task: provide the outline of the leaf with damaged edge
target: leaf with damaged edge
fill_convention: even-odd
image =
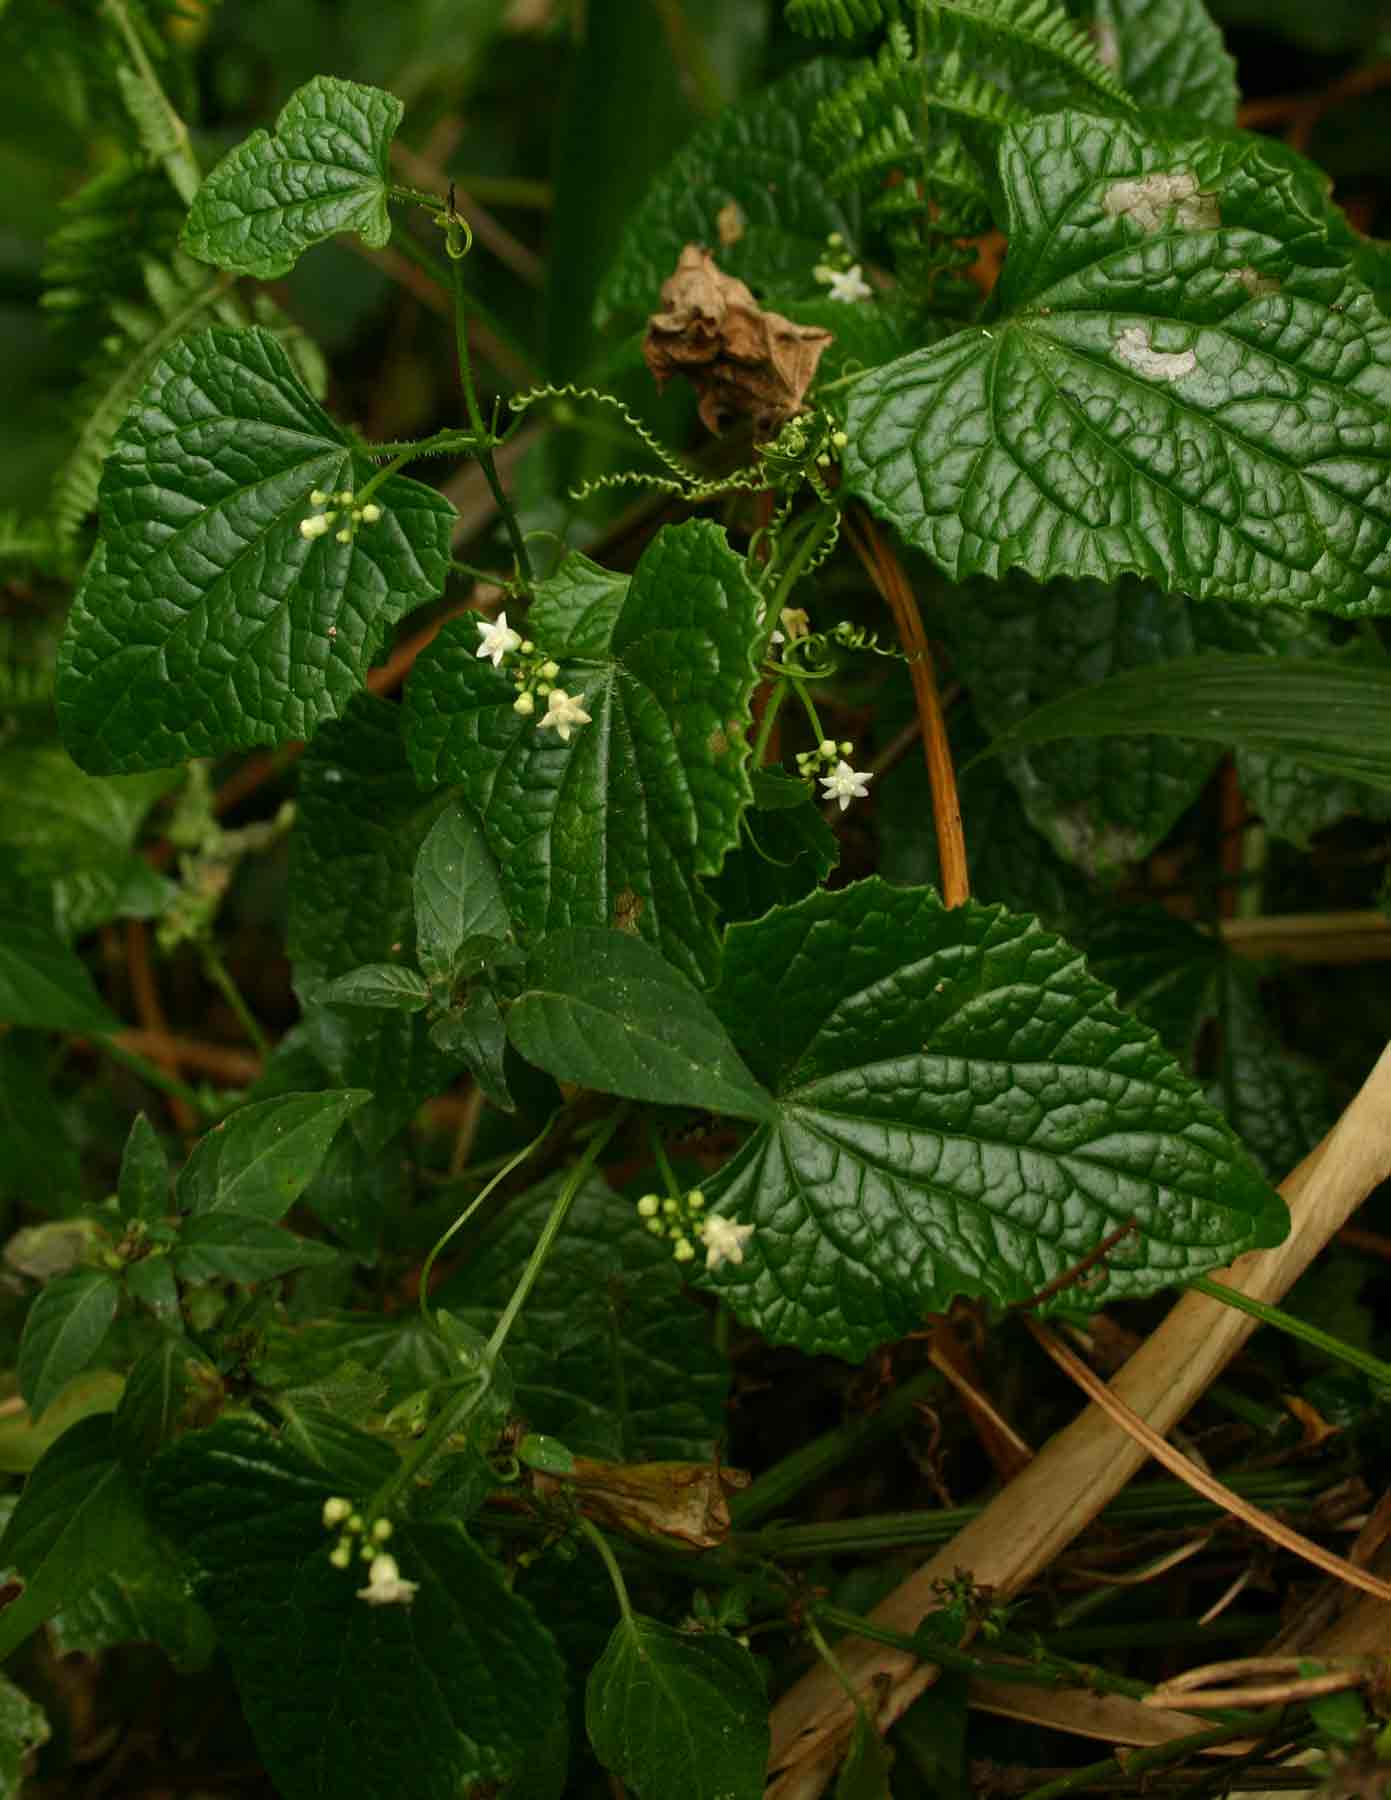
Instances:
[[[374,492],[382,517],[356,526],[335,506],[335,528],[308,539],[299,527],[321,509],[310,495],[360,488],[373,472],[305,388],[278,342],[268,331],[216,328],[179,340],[161,357],[115,440],[101,483],[102,536],[77,594],[60,651],[56,698],[65,743],[79,765],[97,774],[156,768],[196,756],[307,737],[346,709],[394,624],[442,591],[454,510],[442,495],[397,475]]]
[[[1117,1245],[1084,1295],[1088,1307],[1178,1284],[1248,1248],[1280,1242],[1289,1224],[1283,1203],[1247,1159],[1236,1139],[1147,1028],[1119,1010],[1073,948],[1028,918],[972,903],[947,911],[933,890],[894,889],[874,878],[730,929],[721,983],[711,998],[753,1071],[775,1091],[779,1114],[703,1185],[709,1210],[754,1226],[738,1264],[728,1260],[700,1278],[769,1339],[857,1360],[963,1294],[1009,1303],[1029,1298],[1133,1218],[1138,1228]]]
[[[717,872],[750,798],[745,725],[756,674],[751,658],[760,604],[743,564],[718,526],[704,520],[663,528],[647,547],[615,611],[611,584],[593,584],[595,616],[576,604],[574,571],[567,562],[553,612],[551,583],[542,583],[528,621],[531,636],[561,664],[556,686],[581,699],[592,722],[574,726],[565,742],[538,717],[519,717],[512,681],[477,658],[478,633],[472,619],[449,622],[414,664],[405,701],[408,752],[421,783],[464,783],[499,871],[508,911],[519,927],[538,934],[569,926],[619,926],[654,944],[667,960],[697,981],[712,979],[717,961],[713,905],[696,878]]]
[[[380,250],[390,239],[388,154],[404,111],[401,101],[380,89],[321,75],[294,92],[280,113],[273,133],[256,130],[220,160],[195,194],[184,229],[183,246],[198,259],[235,273],[270,280],[289,272],[304,250],[340,232],[357,231],[369,247]]]
[[[1126,121],[1062,112],[1006,131],[999,170],[1009,207],[1010,255],[998,289],[998,317],[866,375],[851,391],[845,484],[956,580],[1019,568],[1041,580],[1064,574],[1107,579],[1132,571],[1194,596],[1321,607],[1350,615],[1391,610],[1391,326],[1351,268],[1352,240],[1309,166],[1254,136],[1152,141]]]

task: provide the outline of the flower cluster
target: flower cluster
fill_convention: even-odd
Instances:
[[[411,1605],[420,1584],[402,1579],[396,1559],[382,1548],[394,1532],[391,1520],[379,1517],[368,1526],[347,1498],[335,1496],[324,1501],[322,1516],[324,1528],[341,1534],[328,1559],[335,1568],[347,1570],[353,1562],[355,1543],[357,1557],[369,1564],[368,1585],[357,1591],[357,1597],[374,1606],[392,1604]]]
[[[495,669],[500,670],[505,659],[516,654],[517,661],[510,671],[513,682],[520,689],[513,709],[524,718],[535,714],[537,698],[546,699],[546,712],[538,722],[538,729],[554,729],[562,742],[569,743],[573,727],[592,722],[591,715],[583,709],[584,694],[572,695],[555,684],[560,666],[537,650],[535,644],[508,625],[506,611],[501,611],[494,622],[476,621],[481,641],[476,653],[477,658],[491,660]]]
[[[663,1199],[654,1193],[645,1194],[637,1203],[637,1211],[647,1230],[655,1236],[670,1238],[675,1259],[682,1263],[692,1261],[696,1254],[694,1238],[705,1247],[707,1270],[717,1269],[725,1260],[741,1265],[744,1259],[744,1244],[755,1228],[748,1224],[738,1224],[716,1213],[704,1214],[705,1196],[697,1187],[679,1198],[669,1197]]]
[[[813,278],[829,288],[829,298],[840,302],[853,303],[873,298],[873,290],[864,277],[860,262],[852,263],[842,234],[835,232],[828,235],[825,260],[814,267]]]
[[[827,801],[838,801],[842,813],[846,810],[852,798],[867,798],[868,784],[873,778],[873,773],[856,771],[846,759],[854,749],[849,740],[839,743],[826,739],[821,742],[814,751],[799,753],[797,757],[798,773],[805,778],[818,777],[823,789],[823,798]],[[830,769],[829,773],[817,775],[817,770],[823,767]]]
[[[351,542],[359,524],[374,525],[382,518],[382,508],[374,502],[369,501],[359,506],[354,504],[354,492],[349,488],[334,494],[315,488],[309,496],[311,504],[318,509],[301,520],[299,529],[302,537],[311,541],[327,534],[342,513],[344,522],[334,534],[337,541],[345,545]],[[330,500],[336,504],[329,508]]]

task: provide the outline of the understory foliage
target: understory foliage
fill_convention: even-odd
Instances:
[[[274,87],[276,116],[249,130],[231,23],[127,0],[15,3],[25,72],[91,153],[46,225],[42,301],[70,373],[39,503],[1,518],[0,1196],[8,1208],[0,1633],[0,1794],[77,1792],[57,1670],[77,1650],[113,1673],[104,1711],[137,1743],[151,1670],[217,1721],[205,1790],[328,1800],[634,1794],[645,1800],[757,1800],[782,1695],[907,1572],[890,1552],[943,1540],[1070,1408],[1020,1321],[1058,1321],[1108,1373],[1173,1292],[1288,1235],[1278,1181],[1317,1141],[1387,1035],[1376,981],[1281,973],[1282,944],[1378,943],[1391,721],[1391,260],[1297,147],[1239,126],[1235,64],[1199,0],[786,0],[764,82],[758,7],[600,5],[575,27],[539,7],[422,33],[348,6],[345,62]],[[1141,1696],[1155,1672],[1082,1667],[1089,1610],[1140,1644],[1159,1610],[1069,1575],[1009,1616],[960,1569],[916,1643],[947,1671],[902,1718],[866,1688],[818,1779],[847,1796],[1020,1792],[1073,1778],[1014,1725],[989,1753],[967,1730],[968,1675]],[[1297,1512],[1384,1452],[1384,1390],[1364,1265],[1345,1247],[1315,1267],[1300,1304],[1316,1350],[1265,1349],[1209,1403],[1208,1458],[1263,1503]],[[548,188],[507,160],[453,184],[432,45],[486,110],[486,67],[520,71],[507,118],[535,98],[521,31],[570,76]],[[1236,1721],[1272,1767],[1295,1745],[1379,1771],[1382,1692]],[[1211,1511],[1164,1487],[1146,1529],[1205,1531],[1169,1639],[1234,1581]],[[554,205],[546,323],[506,285],[538,279],[527,208]]]

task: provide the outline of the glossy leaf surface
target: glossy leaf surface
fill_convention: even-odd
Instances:
[[[846,483],[955,579],[1019,568],[1041,580],[1064,574],[1110,579],[1129,570],[1195,596],[1314,606],[1355,614],[1391,606],[1391,493],[1384,470],[1391,439],[1391,327],[1351,268],[1351,241],[1311,167],[1257,138],[1148,139],[1129,123],[1067,111],[1006,131],[999,159],[1011,246],[994,319],[867,375],[851,392]]]
[[[695,878],[714,873],[737,838],[739,816],[750,796],[744,723],[755,674],[751,658],[759,602],[740,559],[711,522],[693,521],[657,533],[616,605],[612,578],[580,590],[572,557],[555,586],[543,584],[528,621],[532,637],[561,664],[556,686],[581,699],[592,722],[572,727],[568,743],[543,723],[545,701],[531,718],[517,716],[513,683],[477,656],[478,632],[471,618],[447,623],[414,667],[406,698],[408,753],[421,783],[463,783],[497,864],[508,911],[520,926],[537,933],[569,926],[619,926],[649,940],[674,965],[698,981],[711,978],[716,960],[712,905]],[[589,605],[575,603],[578,590],[593,595]]]
[[[364,1091],[350,1089],[333,1093],[289,1095],[245,1105],[200,1140],[179,1178],[177,1192],[180,1209],[195,1214],[226,1212],[272,1223],[280,1219],[311,1181],[337,1132],[349,1115],[372,1097]]]
[[[371,248],[382,248],[390,239],[388,152],[404,110],[399,99],[379,89],[320,75],[295,92],[279,114],[274,132],[255,131],[214,166],[195,197],[184,229],[184,246],[196,257],[229,271],[268,280],[287,273],[305,249],[341,231],[357,231]]]
[[[99,773],[155,768],[200,755],[312,736],[317,725],[344,712],[395,622],[442,590],[453,510],[437,493],[403,477],[393,477],[375,492],[383,517],[339,543],[346,514],[336,509],[335,528],[306,539],[299,526],[321,510],[309,496],[357,488],[369,477],[336,426],[304,387],[278,342],[266,331],[217,328],[179,340],[160,359],[116,438],[101,484],[102,537],[74,604],[60,655],[57,704],[66,745],[83,768]]]
[[[730,929],[722,981],[713,998],[749,1064],[779,1097],[778,1123],[759,1130],[705,1187],[709,1210],[754,1225],[740,1265],[726,1260],[704,1278],[768,1338],[856,1360],[961,1295],[983,1294],[1003,1303],[1029,1298],[1131,1219],[1136,1225],[1086,1292],[1087,1304],[1151,1292],[1226,1261],[1240,1249],[1279,1242],[1288,1226],[1284,1207],[1155,1037],[1118,1009],[1072,948],[1028,918],[972,903],[947,911],[933,891],[893,889],[875,878]]]

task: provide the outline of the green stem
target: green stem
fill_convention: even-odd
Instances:
[[[388,190],[390,199],[405,204],[423,207],[436,214],[443,213],[447,202],[440,196],[402,184],[392,183]]]
[[[530,1257],[487,1345],[486,1357],[491,1362],[496,1360],[558,1237],[576,1193],[593,1168],[604,1149],[630,1110],[630,1104],[624,1101],[595,1133],[584,1153],[564,1181]]]
[[[806,525],[795,534],[789,534],[793,547],[774,569],[771,578],[775,584],[772,595],[766,604],[765,618],[770,630],[775,627],[782,608],[809,563],[813,560],[836,521],[836,509],[818,504],[817,510],[811,515]],[[770,576],[765,571],[765,585]]]
[[[603,1535],[593,1523],[581,1515],[577,1515],[576,1523],[583,1534],[590,1540],[603,1560],[616,1594],[624,1621],[631,1625],[634,1621],[634,1613],[623,1576],[614,1553]]]
[[[272,1044],[241,993],[215,944],[210,940],[204,940],[200,945],[201,957],[205,971],[231,1008],[248,1040],[262,1057],[268,1058],[272,1052]]]
[[[456,353],[469,421],[481,442],[476,455],[511,540],[518,572],[527,588],[533,587],[534,578],[529,556],[515,512],[502,486],[492,452],[493,437],[484,425],[475,390],[467,334],[468,302],[463,282],[461,258],[455,258],[451,265],[454,306]]]
[[[793,685],[810,723],[814,736],[814,740],[818,748],[827,739],[810,694],[803,682],[794,678]]]
[[[1129,1782],[1149,1772],[1179,1763],[1204,1750],[1251,1734],[1249,1730],[1220,1724],[1148,1749],[1126,1751],[1123,1759],[1117,1756],[1070,1771],[1067,1775],[1030,1790],[1023,1800],[1053,1800],[1122,1776]]]
[[[386,1515],[396,1497],[419,1473],[446,1442],[478,1408],[491,1386],[491,1372],[480,1371],[479,1381],[463,1390],[448,1401],[395,1471],[378,1489],[366,1511],[369,1521]]]
[[[152,1086],[173,1097],[182,1100],[201,1117],[210,1117],[210,1110],[205,1099],[192,1088],[141,1054],[125,1047],[110,1037],[100,1039],[102,1049],[115,1061],[128,1068]]]
[[[769,740],[779,712],[791,685],[788,677],[780,677],[774,686],[765,705],[752,751],[752,767],[761,767],[764,761]]]
[[[1391,1365],[1352,1347],[1318,1328],[1274,1306],[1206,1277],[1198,1277],[1189,1284],[1193,1289],[1216,1301],[1242,1311],[1283,1332],[1366,1374],[1380,1386],[1391,1389]]]
[[[677,1180],[659,1133],[652,1119],[649,1116],[645,1122],[651,1150],[668,1196],[677,1200],[681,1199],[683,1190]]]
[[[186,126],[165,93],[151,63],[144,44],[123,0],[103,0],[103,8],[121,36],[136,78],[145,91],[149,105],[161,115],[168,147],[158,153],[164,172],[185,206],[191,204],[202,183],[201,171],[193,152]],[[139,128],[140,119],[132,111],[132,116]]]
[[[936,1370],[928,1369],[900,1385],[874,1414],[830,1430],[763,1472],[747,1489],[730,1498],[730,1515],[735,1528],[745,1529],[756,1520],[780,1510],[810,1485],[886,1436],[896,1435],[912,1416],[915,1405],[942,1389],[943,1380]]]
[[[419,1296],[422,1315],[429,1320],[429,1281],[434,1264],[447,1245],[466,1224],[497,1187],[513,1170],[532,1156],[550,1132],[562,1109],[558,1107],[550,1116],[536,1136],[502,1163],[498,1170],[437,1240],[429,1252],[422,1267],[419,1282]]]

